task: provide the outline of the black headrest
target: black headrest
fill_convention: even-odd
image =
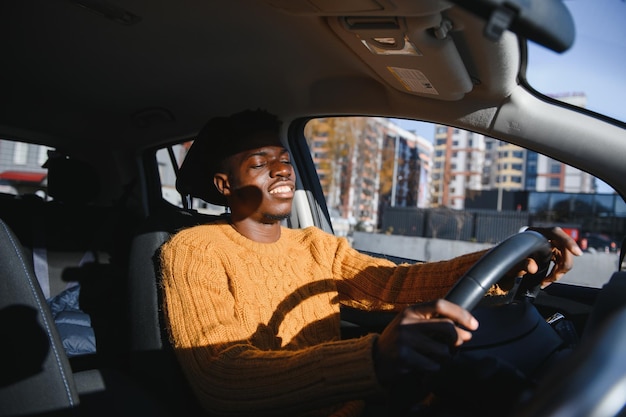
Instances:
[[[48,187],[48,195],[55,200],[70,203],[87,203],[91,202],[96,198],[100,191],[100,181],[98,176],[93,167],[85,162],[56,152],[50,152],[48,160],[45,165],[48,170],[48,175],[47,179]]]

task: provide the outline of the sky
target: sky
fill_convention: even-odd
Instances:
[[[626,0],[570,0],[564,2],[570,10],[574,19],[576,31],[574,46],[562,54],[556,53],[535,44],[529,45],[529,65],[528,80],[538,91],[555,94],[573,92],[583,92],[587,97],[587,108],[607,115],[622,121],[626,121],[626,107],[623,103],[626,96]]]
[[[584,93],[587,97],[587,108],[607,115],[622,121],[626,121],[626,39],[626,0],[566,0],[565,3],[574,18],[576,35],[573,46],[563,53],[558,53],[531,42],[529,44],[529,62],[527,78],[534,88],[549,95],[572,93]],[[412,122],[394,119],[402,128],[413,131],[431,141],[434,136],[434,128],[432,124],[420,122]]]

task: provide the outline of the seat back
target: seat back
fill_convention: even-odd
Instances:
[[[16,236],[4,222],[0,219],[0,310],[0,326],[5,336],[0,346],[0,360],[4,363],[0,367],[0,416],[21,415],[28,415],[54,411],[61,414],[74,412],[79,404],[79,400],[68,359],[64,352],[60,338],[40,287],[35,276],[33,268]]]
[[[108,264],[113,245],[111,236],[112,228],[107,223],[116,209],[112,206],[95,204],[95,200],[100,191],[100,179],[92,166],[80,160],[67,157],[57,152],[50,152],[50,157],[46,163],[49,201],[34,195],[17,196],[3,199],[0,205],[0,215],[17,236],[30,255],[28,258],[34,266],[34,270],[46,299],[57,295],[81,279],[81,267],[87,264]]]
[[[94,168],[87,163],[57,152],[51,152],[46,165],[48,169],[48,195],[53,199],[46,202],[39,214],[32,219],[33,248],[36,274],[44,289],[49,288],[49,296],[53,296],[64,290],[69,283],[82,281],[85,276],[84,265],[91,267],[97,264],[104,266],[109,264],[109,254],[111,250],[110,228],[101,226],[108,218],[112,207],[95,204],[96,199],[100,193],[100,180]],[[41,253],[46,262],[46,270],[37,267],[37,253]]]
[[[49,308],[35,276],[31,262],[27,258],[16,236],[4,221],[0,220],[0,326],[5,336],[0,344],[0,417],[17,416],[130,416],[147,415],[155,417],[169,417],[180,413],[168,413],[151,393],[146,391],[132,379],[114,369],[104,370],[95,369],[73,373]]]
[[[13,230],[28,253],[27,259],[32,265],[38,282],[46,299],[58,296],[64,297],[70,288],[80,284],[79,307],[90,321],[90,327],[65,324],[59,328],[68,352],[74,356],[71,360],[75,370],[79,361],[81,368],[92,368],[104,365],[112,367],[125,366],[127,349],[126,309],[124,309],[128,253],[134,217],[124,207],[124,195],[117,201],[101,201],[100,177],[94,167],[88,163],[56,151],[50,153],[46,166],[48,170],[48,194],[52,199],[48,201],[33,195],[2,199],[0,206],[0,215]],[[90,332],[90,340],[95,339],[96,351],[93,343],[82,343],[88,339],[73,337],[82,333],[74,330]]]
[[[194,212],[170,208],[148,218],[132,241],[129,264],[130,328],[130,369],[134,377],[150,390],[166,401],[165,405],[174,414],[187,416],[204,415],[187,382],[170,345],[161,306],[160,279],[161,279],[159,253],[160,247],[177,231],[187,227],[211,222],[223,217],[220,216],[204,215]]]

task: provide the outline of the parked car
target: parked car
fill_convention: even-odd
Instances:
[[[593,233],[583,233],[580,238],[579,245],[583,251],[587,251],[612,252],[616,252],[618,249],[618,244],[608,236],[603,234]]]
[[[525,1],[364,0],[331,2],[302,0],[160,1],[73,0],[69,1],[4,0],[0,6],[1,39],[0,170],[46,173],[45,191],[0,189],[0,325],[4,335],[0,350],[0,416],[64,414],[99,415],[202,415],[171,350],[161,316],[157,254],[159,246],[175,231],[220,216],[227,208],[209,204],[192,195],[175,195],[176,173],[191,143],[208,119],[248,109],[265,109],[283,120],[282,139],[290,151],[298,180],[293,213],[285,224],[292,228],[315,226],[332,233],[334,218],[351,240],[363,230],[396,235],[403,228],[415,234],[421,226],[410,217],[407,225],[381,228],[382,209],[441,209],[455,222],[428,227],[440,234],[461,235],[467,225],[461,197],[493,192],[498,220],[507,215],[507,191],[532,189],[547,192],[531,204],[550,221],[571,222],[565,215],[585,213],[586,229],[622,237],[626,187],[626,116],[624,112],[625,2],[617,0],[563,2],[559,0]],[[528,295],[539,314],[554,326],[567,323],[567,353],[561,361],[538,364],[536,390],[503,385],[499,389],[519,394],[506,416],[610,416],[625,415],[626,277],[617,266],[617,255],[606,264],[610,273],[594,271],[601,285],[569,285],[565,280]],[[379,331],[389,317],[361,314],[345,309],[344,321],[360,331]],[[475,409],[451,407],[462,402],[453,391],[434,408],[422,410],[422,415],[476,415]],[[333,154],[315,148],[315,138],[328,138],[331,118],[337,137],[350,138]],[[397,260],[423,260],[379,248],[369,253]],[[418,155],[419,170],[395,151],[410,136],[405,155]],[[512,358],[524,358],[529,351],[517,345],[503,349]],[[458,131],[469,132],[467,145],[453,144]],[[424,176],[398,176],[398,168],[405,166]],[[507,323],[504,330],[493,324],[493,334],[503,334],[520,323]],[[522,255],[511,249],[494,266]],[[512,212],[523,215],[528,208],[511,201]],[[479,387],[477,374],[458,379]],[[346,182],[330,194],[329,180]],[[524,219],[510,223],[513,236]],[[340,118],[367,119],[363,126]],[[414,151],[423,138],[428,152]],[[485,158],[489,151],[500,152],[497,160]],[[349,176],[348,165],[365,170]],[[327,171],[336,162],[346,170]],[[571,74],[578,85],[564,84]],[[354,150],[368,145],[368,155]],[[572,192],[571,178],[581,178]]]

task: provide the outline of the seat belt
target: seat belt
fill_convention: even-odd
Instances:
[[[619,249],[619,260],[617,266],[617,270],[620,271],[622,270],[622,266],[624,263],[624,257],[626,254],[626,238],[625,236],[623,240],[622,238],[622,244]]]
[[[50,280],[47,245],[46,238],[45,222],[42,219],[43,216],[35,216],[33,235],[34,235],[32,251],[34,272],[46,300],[51,297]],[[93,262],[95,258],[93,251],[88,250],[83,256],[78,266],[81,266],[87,262]],[[70,288],[78,284],[76,281],[67,282],[66,289]]]
[[[33,246],[32,250],[34,270],[35,274],[43,293],[46,299],[50,298],[50,285],[48,264],[46,243],[45,240],[45,226],[41,216],[35,216],[34,227],[33,234],[34,232]]]

